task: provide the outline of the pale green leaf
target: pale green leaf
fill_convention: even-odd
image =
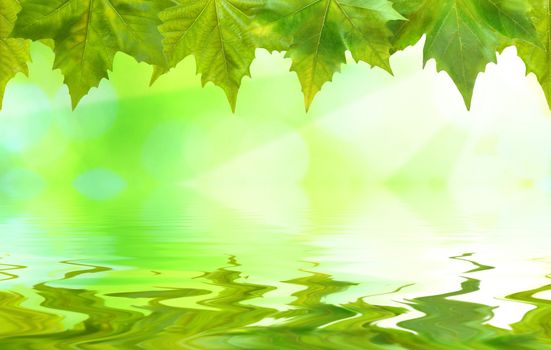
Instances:
[[[53,39],[55,44],[55,56],[54,68],[60,68],[71,93],[74,108],[91,87],[96,87],[103,78],[107,78],[107,72],[112,69],[112,65],[115,54],[120,51],[129,54],[138,60],[157,65],[165,64],[161,43],[162,38],[157,29],[159,23],[158,12],[170,4],[163,0],[22,0],[22,10],[16,23],[13,35],[34,40]]]
[[[9,36],[13,28],[17,15],[20,10],[20,6],[18,0],[0,0],[0,108],[1,108],[6,85],[17,73],[21,73],[28,74],[28,70],[27,63],[30,59],[29,46],[29,42],[25,40],[10,38]]]
[[[267,26],[274,27],[273,31],[281,36],[275,38],[273,46],[266,45],[268,49],[280,49],[287,43],[287,57],[292,59],[292,70],[297,73],[303,89],[305,104],[308,109],[316,95],[325,83],[332,80],[334,73],[339,72],[342,64],[346,62],[345,51],[349,50],[356,61],[360,60],[390,71],[389,58],[392,45],[389,39],[392,34],[387,25],[389,21],[403,18],[392,7],[391,2],[384,0],[278,0],[269,1]]]
[[[255,56],[256,47],[251,32],[252,14],[262,5],[263,1],[253,0],[178,0],[177,5],[160,13],[160,17],[163,23],[159,28],[164,37],[163,43],[169,67],[173,67],[187,56],[194,55],[198,73],[202,75],[202,83],[212,82],[224,90],[233,109],[235,109],[238,91],[244,76],[250,75],[250,66]],[[163,69],[157,68],[157,74],[164,73]]]
[[[519,38],[537,43],[537,35],[528,15],[529,8],[524,1],[518,0],[396,0],[396,7],[408,20],[394,26],[394,48],[399,50],[418,42],[422,36],[426,33],[426,41],[424,51],[424,58],[425,62],[432,58],[436,59],[437,69],[446,71],[454,81],[464,98],[466,105],[470,107],[475,84],[478,74],[484,71],[488,63],[495,62],[497,50],[502,36],[507,36]]]
[[[551,12],[549,1],[537,0],[530,0],[529,2],[533,7],[531,14],[537,30],[541,45],[536,45],[529,42],[517,40],[516,45],[518,51],[518,55],[522,58],[526,65],[528,72],[534,73],[537,77],[549,104],[551,107]]]

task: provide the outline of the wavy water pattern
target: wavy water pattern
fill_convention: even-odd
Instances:
[[[70,205],[71,212],[48,218],[12,213],[0,218],[0,232],[6,233],[0,243],[0,350],[123,350],[127,349],[282,350],[484,350],[495,349],[530,350],[551,349],[551,286],[545,258],[539,260],[548,245],[544,235],[501,235],[492,231],[482,235],[466,234],[463,222],[455,232],[439,232],[433,227],[409,223],[404,231],[389,220],[375,221],[388,215],[384,207],[331,216],[324,207],[311,211],[302,222],[295,213],[284,219],[284,211],[255,212],[249,208],[225,205],[198,194],[184,203],[164,203],[166,195],[135,211],[100,205],[90,210]]]
[[[64,261],[60,262],[72,269],[60,279],[34,284],[31,291],[41,298],[40,309],[25,304],[26,297],[15,291],[2,291],[0,302],[0,348],[5,349],[272,349],[542,349],[551,348],[551,301],[536,296],[551,289],[551,285],[509,295],[508,300],[530,304],[535,307],[509,329],[498,328],[487,323],[493,316],[493,306],[453,299],[480,290],[480,280],[465,276],[458,289],[442,294],[417,297],[403,301],[404,307],[369,303],[372,294],[342,304],[328,303],[328,298],[355,287],[358,283],[335,280],[331,275],[320,272],[322,265],[297,271],[303,276],[282,282],[298,288],[284,309],[255,305],[254,300],[260,300],[278,288],[247,281],[248,277],[242,274],[237,257],[231,256],[224,267],[196,276],[192,280],[200,280],[204,288],[156,287],[146,290],[102,294],[94,289],[61,287],[62,282],[79,280],[86,276],[98,278],[114,271],[113,267],[97,265],[83,261]],[[409,314],[409,308],[417,310],[422,316],[397,323],[399,328],[379,326],[378,322]],[[19,278],[17,273],[27,268],[20,265],[4,263],[1,273],[6,277],[3,282]],[[472,275],[493,268],[470,259],[471,253],[451,258],[474,264],[476,268],[465,272]],[[69,328],[65,327],[61,311],[84,315],[84,320]],[[106,301],[110,299],[135,302],[136,308],[110,306]],[[171,305],[170,301],[195,299],[193,306]],[[405,285],[383,294],[397,296],[412,285]],[[157,272],[157,276],[162,278],[163,272]]]

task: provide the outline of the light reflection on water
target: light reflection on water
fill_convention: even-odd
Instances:
[[[200,198],[137,207],[129,201],[113,207],[95,204],[64,215],[26,209],[3,210],[0,227],[2,233],[0,269],[0,349],[551,349],[551,285],[544,219],[532,228],[521,220],[504,227],[480,225],[476,218],[455,218],[446,211],[432,213],[432,221],[406,215],[393,205],[370,205],[332,217],[327,210],[296,212],[291,216],[273,215],[274,211],[247,213]]]

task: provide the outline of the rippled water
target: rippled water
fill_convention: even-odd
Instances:
[[[162,195],[144,203],[128,200],[114,204],[61,205],[52,202],[33,207],[4,206],[0,220],[1,233],[0,349],[459,349],[551,349],[551,291],[549,246],[549,206],[545,203],[510,216],[507,210],[460,212],[438,206],[405,205],[384,194],[339,211],[346,204],[337,200],[327,207],[311,206],[300,211],[294,202],[264,206],[257,200],[221,204],[202,195],[189,192],[173,195],[179,200],[168,200]]]

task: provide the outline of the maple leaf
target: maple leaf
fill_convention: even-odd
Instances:
[[[198,72],[202,77],[202,83],[212,82],[224,90],[233,110],[235,110],[237,95],[243,77],[250,75],[250,66],[255,57],[256,46],[251,31],[253,15],[262,5],[264,1],[252,0],[179,0],[175,6],[162,11],[159,15],[163,23],[159,28],[164,37],[164,51],[167,58],[169,68],[173,68],[178,63],[192,53],[195,57]],[[153,79],[167,70],[158,67]]]
[[[541,44],[537,45],[531,42],[516,40],[515,43],[520,58],[525,62],[528,72],[534,73],[537,77],[539,82],[542,87],[550,107],[551,105],[551,12],[549,1],[533,0],[528,1],[532,6],[531,15],[534,21]]]
[[[20,0],[0,0],[0,98],[8,81],[18,72],[26,73],[29,56],[29,39],[45,42],[55,51],[54,67],[61,70],[71,95],[73,106],[104,78],[108,78],[116,52],[123,52],[155,66],[153,80],[174,67],[187,56],[194,55],[203,85],[211,81],[224,90],[234,111],[242,78],[249,75],[256,48],[283,51],[292,62],[291,69],[299,76],[307,110],[324,84],[330,81],[346,60],[345,52],[349,51],[355,61],[363,61],[391,72],[389,58],[394,52],[416,43],[425,35],[424,62],[435,59],[438,70],[447,72],[456,84],[469,108],[476,80],[488,63],[496,61],[496,53],[506,45],[515,44],[529,71],[537,75],[551,106],[551,43],[549,3],[541,0],[243,0]]]
[[[101,80],[108,77],[107,71],[111,70],[115,54],[120,51],[128,54],[138,60],[157,65],[165,64],[161,43],[162,38],[156,27],[160,24],[158,17],[159,11],[170,5],[169,1],[159,0],[21,0],[22,10],[15,25],[13,36],[26,38],[34,40],[53,39],[55,55],[54,68],[59,68],[65,77],[64,81],[69,88],[74,108],[92,87],[97,87]]]
[[[538,42],[537,35],[529,16],[529,7],[524,0],[395,0],[395,8],[409,20],[394,25],[394,48],[399,50],[416,43],[426,34],[426,41],[424,49],[424,59],[425,63],[433,57],[436,61],[438,70],[445,70],[453,80],[461,93],[468,108],[470,108],[474,87],[478,74],[484,71],[487,64],[496,61],[496,52],[500,44],[501,36],[513,37],[536,43]]]
[[[280,38],[274,40],[273,46],[268,44],[266,48],[279,50],[287,45],[286,56],[292,60],[291,70],[297,73],[302,86],[306,108],[310,106],[315,96],[326,82],[331,81],[334,74],[340,71],[341,65],[346,62],[345,53],[348,49],[356,61],[363,61],[371,65],[380,67],[390,72],[389,56],[392,45],[390,41],[392,34],[387,25],[389,21],[402,19],[401,15],[392,8],[392,4],[385,0],[291,0],[285,1],[271,0],[266,11],[270,14],[267,26],[273,27],[273,31],[280,34]]]
[[[29,44],[28,40],[10,38],[9,36],[12,31],[17,14],[20,10],[20,6],[18,0],[0,0],[0,108],[1,108],[6,85],[16,74],[20,72],[28,75],[28,70],[27,63],[30,59]]]

